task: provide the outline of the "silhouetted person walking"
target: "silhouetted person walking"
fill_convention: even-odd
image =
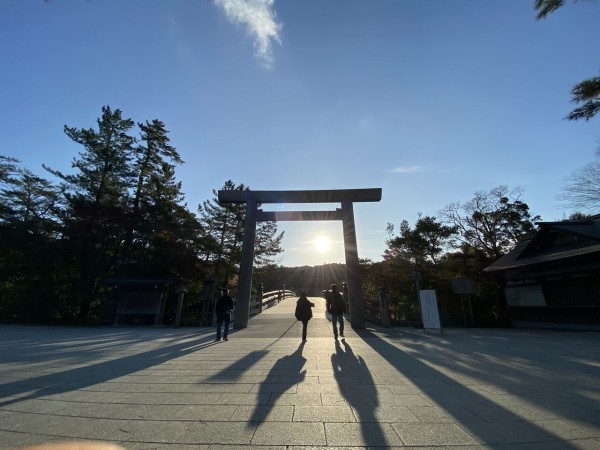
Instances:
[[[345,305],[344,300],[338,289],[336,284],[332,284],[330,292],[326,299],[326,305],[327,311],[331,314],[332,318],[332,323],[335,340],[338,338],[338,331],[337,322],[339,322],[339,333],[341,337],[344,337],[344,319]]]
[[[215,310],[217,325],[217,330],[216,337],[215,341],[221,341],[221,328],[224,323],[223,336],[223,340],[228,341],[228,336],[230,321],[231,319],[230,314],[233,309],[233,300],[228,294],[228,289],[223,287],[222,291],[222,295],[217,301],[215,306]]]
[[[307,341],[307,326],[309,321],[313,316],[311,307],[314,307],[314,303],[310,302],[306,296],[306,292],[302,292],[298,300],[295,312],[295,316],[297,320],[302,322],[303,326],[302,335],[302,341]]]

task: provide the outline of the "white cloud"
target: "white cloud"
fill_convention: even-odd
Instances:
[[[457,171],[461,169],[457,167],[439,168],[434,167],[436,166],[428,166],[414,165],[412,166],[400,166],[390,170],[387,170],[387,172],[394,173],[407,173],[426,172],[439,173],[439,174]]]
[[[229,21],[235,24],[245,25],[248,31],[253,38],[257,58],[267,67],[271,67],[273,63],[272,45],[273,41],[280,43],[280,35],[281,25],[277,22],[275,13],[273,8],[275,0],[214,0],[214,3],[223,10]]]
[[[426,168],[422,166],[415,165],[413,166],[401,166],[393,169],[389,172],[396,173],[408,173],[421,172],[425,170],[426,170]]]

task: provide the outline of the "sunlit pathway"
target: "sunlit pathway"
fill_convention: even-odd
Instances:
[[[306,344],[301,344],[301,325],[292,318],[296,299],[288,299],[251,320],[247,329],[233,331],[228,342],[213,343],[214,329],[88,328],[0,326],[0,448],[12,449],[27,444],[56,440],[89,439],[110,441],[131,449],[219,449],[244,447],[261,449],[352,448],[405,448],[600,449],[600,334],[541,331],[481,329],[448,329],[444,335],[425,335],[418,330],[368,328],[357,333],[347,325],[346,340],[334,341],[330,322],[325,319],[323,299],[311,298],[316,304]]]

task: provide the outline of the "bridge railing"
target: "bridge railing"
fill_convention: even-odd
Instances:
[[[251,317],[258,314],[264,310],[273,306],[277,304],[282,300],[288,297],[295,296],[297,295],[291,290],[278,290],[276,291],[266,292],[262,294],[262,301],[259,295],[251,295],[249,313]]]

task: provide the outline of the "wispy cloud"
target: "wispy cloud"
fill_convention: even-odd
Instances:
[[[393,169],[385,170],[388,172],[393,173],[397,173],[401,174],[423,172],[438,173],[442,173],[453,172],[461,169],[457,167],[440,168],[433,166],[429,166],[413,165],[411,166],[400,166]]]
[[[275,42],[281,43],[280,38],[281,24],[277,22],[275,13],[273,8],[275,0],[214,0],[215,5],[222,9],[229,21],[235,24],[240,24],[245,26],[254,40],[254,45],[257,57],[266,67],[270,68],[273,64],[272,43]]]
[[[422,172],[426,170],[427,170],[427,168],[423,166],[415,165],[411,166],[401,166],[390,170],[390,172],[395,173],[407,173]]]

